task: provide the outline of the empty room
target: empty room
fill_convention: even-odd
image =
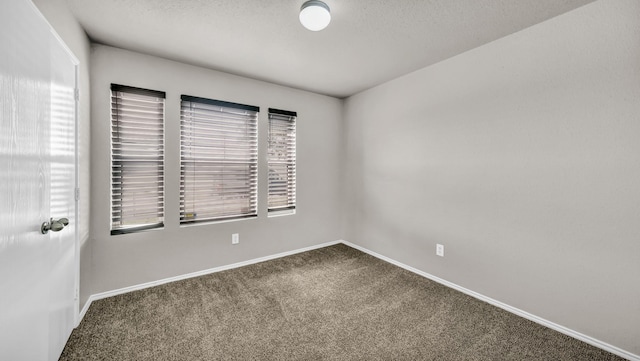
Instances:
[[[0,122],[0,360],[640,360],[640,0],[3,0],[0,5]]]

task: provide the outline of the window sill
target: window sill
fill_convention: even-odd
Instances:
[[[295,209],[287,209],[285,210],[274,211],[268,212],[268,218],[276,217],[280,217],[285,216],[297,214]]]
[[[135,226],[127,228],[121,228],[110,231],[110,235],[113,236],[123,235],[150,231],[163,230],[165,225],[163,224],[158,224],[142,226]]]
[[[251,216],[247,217],[242,217],[229,219],[215,220],[202,221],[189,223],[180,224],[180,228],[186,228],[199,226],[204,225],[220,224],[227,223],[242,221],[248,220],[252,220],[257,219],[257,216]]]

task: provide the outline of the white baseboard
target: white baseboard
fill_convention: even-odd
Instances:
[[[519,316],[564,334],[614,354],[632,361],[640,361],[640,356],[624,350],[617,347],[552,322],[522,310],[511,306],[443,279],[399,262],[355,244],[342,240],[339,242],[387,262],[451,288]]]
[[[284,257],[312,250],[326,247],[341,243],[341,241],[333,241],[325,243],[276,254],[222,266],[195,272],[172,277],[150,282],[113,290],[90,295],[88,299],[79,314],[77,327],[81,322],[93,301],[148,288],[172,282],[219,272],[249,265],[262,262]]]
[[[342,240],[334,241],[254,259],[186,274],[114,290],[91,295],[80,312],[78,319],[78,324],[81,322],[93,301],[172,282],[219,272],[249,265],[292,255],[341,243],[421,276],[439,283],[524,318],[609,352],[632,361],[640,361],[640,356],[624,350],[617,347],[552,322],[517,308],[511,306],[476,292],[399,262],[355,244]]]

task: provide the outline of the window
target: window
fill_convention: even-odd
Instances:
[[[163,226],[164,218],[164,111],[165,93],[161,92],[111,84],[111,148],[112,170],[111,188],[112,202],[111,206],[112,214],[111,234],[119,234]]]
[[[257,120],[259,108],[251,106],[183,95],[181,104],[181,170],[180,193],[180,220],[181,224],[205,221],[253,217],[257,215]]]
[[[292,212],[295,208],[296,204],[296,121],[297,113],[293,112],[269,108],[269,117],[268,154],[268,211],[279,213],[282,211]]]

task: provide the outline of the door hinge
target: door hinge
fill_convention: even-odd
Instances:
[[[75,200],[78,201],[80,200],[80,188],[75,188]]]
[[[75,100],[79,102],[80,100],[80,90],[79,88],[75,88]]]
[[[76,287],[75,290],[74,296],[74,300],[78,300],[79,298],[79,288]]]

